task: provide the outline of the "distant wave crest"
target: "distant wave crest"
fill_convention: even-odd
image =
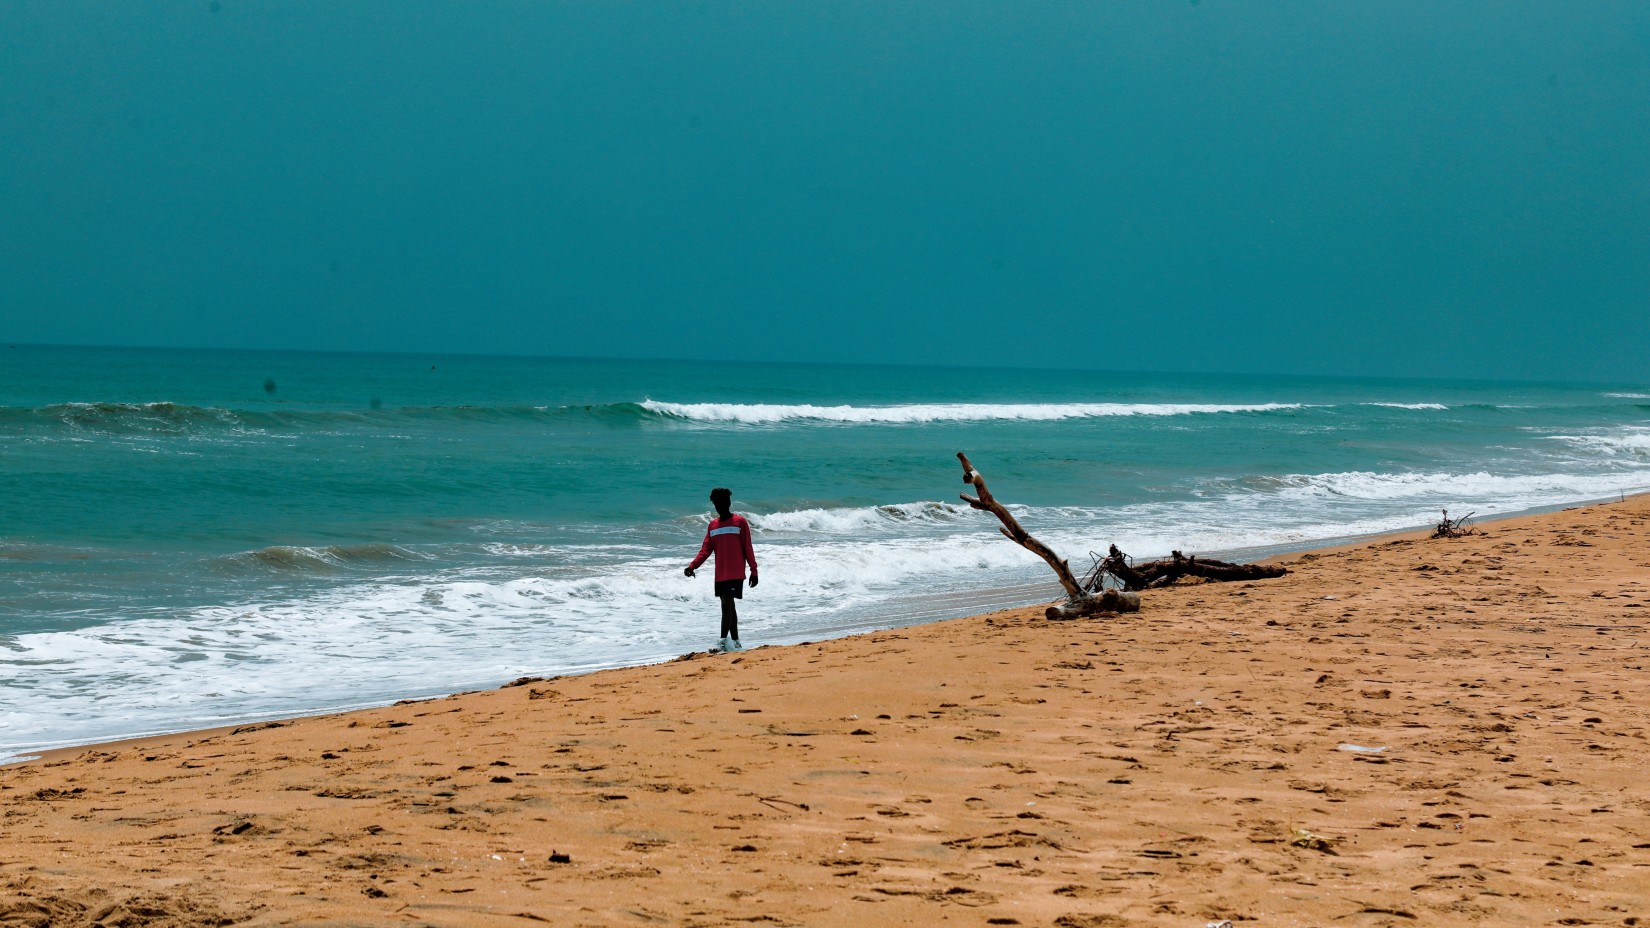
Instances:
[[[1219,413],[1247,413],[1299,409],[1302,404],[1286,403],[1237,404],[1117,403],[1024,404],[920,404],[885,406],[837,406],[756,404],[680,403],[662,402],[649,399],[640,404],[645,409],[667,417],[714,423],[771,424],[799,420],[845,423],[916,423],[995,420],[1048,421],[1081,418],[1126,416],[1166,416]]]
[[[238,417],[231,410],[161,401],[141,403],[83,402],[54,404],[38,407],[0,407],[0,424],[26,426],[43,424],[68,427],[73,429],[122,433],[138,432],[159,433],[179,433],[205,426],[233,426],[239,424]]]
[[[656,417],[635,402],[581,406],[377,406],[364,402],[360,408],[305,409],[278,406],[236,409],[160,401],[139,403],[93,402],[60,403],[36,407],[0,407],[0,427],[18,430],[119,435],[182,435],[217,432],[250,433],[320,430],[359,427],[388,427],[427,423],[502,423],[579,418],[624,422]]]
[[[0,431],[62,436],[77,440],[96,435],[147,437],[281,434],[312,431],[344,431],[463,426],[555,425],[569,423],[624,429],[671,424],[742,426],[803,425],[920,425],[934,423],[1000,421],[1041,422],[1118,417],[1138,418],[1289,413],[1302,410],[1371,408],[1499,414],[1510,407],[1488,404],[1365,402],[1340,405],[1285,402],[1241,403],[917,403],[893,405],[728,403],[681,403],[646,399],[642,401],[565,405],[480,405],[380,406],[365,401],[358,407],[305,408],[276,403],[230,408],[174,402],[77,402],[28,407],[0,407]],[[1612,404],[1597,407],[1615,412],[1635,406]],[[1593,407],[1567,407],[1578,413]]]
[[[389,543],[365,543],[353,545],[337,545],[320,547],[276,545],[230,555],[220,559],[220,564],[227,566],[258,568],[276,571],[313,572],[329,573],[357,565],[380,564],[386,562],[424,560],[422,556],[408,549]]]
[[[1506,475],[1483,472],[1463,473],[1429,472],[1386,473],[1355,471],[1349,472],[1250,478],[1244,482],[1249,489],[1273,492],[1285,498],[1341,498],[1366,501],[1431,500],[1516,499],[1527,505],[1539,505],[1547,500],[1562,501],[1611,495],[1623,490],[1633,490],[1650,481],[1650,474],[1550,474]]]
[[[845,535],[877,530],[956,524],[970,515],[969,507],[949,503],[928,501],[855,508],[816,508],[761,514],[750,514],[748,518],[756,532],[812,533],[816,534]]]

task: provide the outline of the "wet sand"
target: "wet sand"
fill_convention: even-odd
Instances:
[[[1285,559],[1293,571],[1282,579],[1149,591],[1139,615],[1051,623],[1029,608],[807,645],[710,655],[340,715],[77,749],[0,770],[0,925],[856,925],[1197,926],[1228,919],[1236,925],[1650,925],[1650,496],[1484,525],[1487,535],[1434,541],[1410,535]]]

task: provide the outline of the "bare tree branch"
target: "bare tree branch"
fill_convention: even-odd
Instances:
[[[1026,531],[1006,508],[996,501],[987,488],[984,478],[973,466],[965,454],[959,451],[957,455],[964,470],[963,481],[975,487],[978,497],[960,493],[960,498],[975,509],[989,512],[996,516],[1002,524],[1000,530],[1006,537],[1043,559],[1055,572],[1069,599],[1076,601],[1086,599],[1087,595],[1070,570],[1069,565],[1049,548]]]
[[[1045,615],[1051,619],[1069,619],[1087,615],[1133,612],[1140,610],[1140,590],[1169,585],[1184,577],[1197,577],[1210,581],[1253,580],[1283,576],[1288,571],[1281,566],[1232,563],[1173,552],[1170,558],[1135,564],[1114,545],[1104,559],[1097,558],[1094,567],[1081,582],[1073,575],[1068,563],[1023,528],[1011,513],[991,495],[983,477],[963,452],[956,453],[962,465],[964,482],[973,486],[978,495],[961,494],[961,499],[975,509],[996,515],[1003,535],[1044,560],[1054,571],[1067,595],[1067,602],[1049,606]],[[1446,512],[1444,525],[1458,528],[1466,520],[1449,520]],[[1123,589],[1105,589],[1108,578]]]

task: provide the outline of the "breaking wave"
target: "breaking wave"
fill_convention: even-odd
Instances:
[[[1560,435],[1548,436],[1553,440],[1563,442],[1574,447],[1611,456],[1650,457],[1650,426],[1626,429],[1609,434],[1587,435]]]
[[[692,404],[661,402],[648,399],[639,405],[652,412],[675,418],[714,423],[772,424],[793,420],[807,420],[844,423],[924,423],[948,421],[985,421],[989,420],[1050,421],[1080,418],[1128,416],[1167,416],[1220,413],[1250,413],[1300,409],[1303,404],[1289,403],[1233,404],[1118,403],[1036,404],[918,404],[889,406],[737,404],[698,403]]]

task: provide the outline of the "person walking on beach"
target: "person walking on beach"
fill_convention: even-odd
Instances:
[[[752,589],[758,585],[758,570],[751,539],[750,525],[744,517],[731,512],[731,490],[718,486],[710,492],[710,498],[719,516],[710,522],[700,551],[683,573],[688,577],[694,577],[696,570],[714,551],[715,557],[715,579],[714,592],[721,604],[721,629],[718,649],[724,652],[742,650],[739,638],[735,600],[741,599],[746,576],[745,565],[750,564],[749,580]]]

